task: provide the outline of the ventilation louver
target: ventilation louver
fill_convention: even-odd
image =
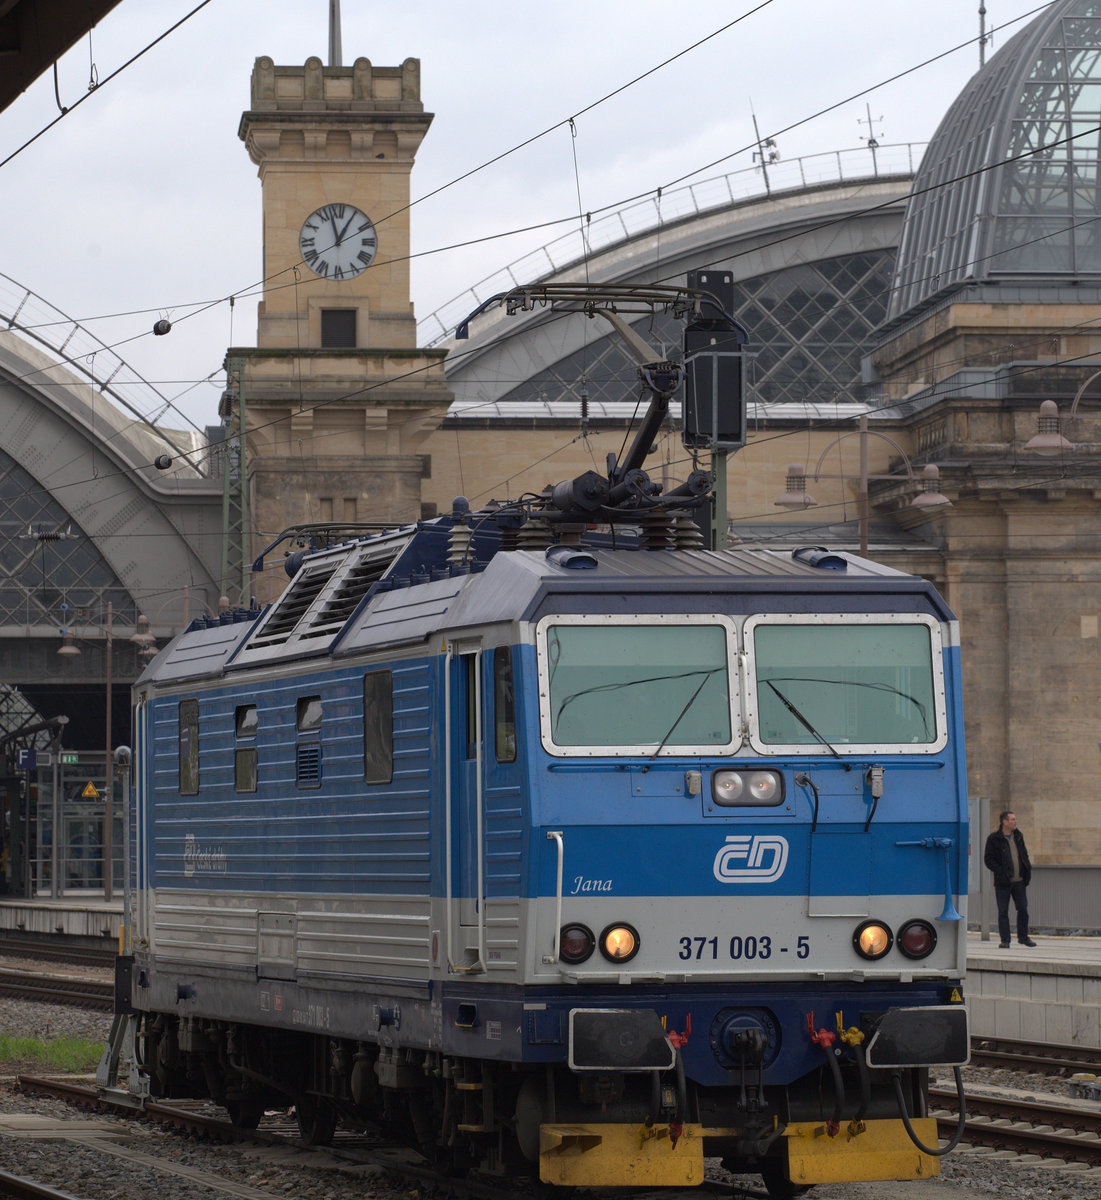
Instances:
[[[298,787],[319,787],[321,782],[321,747],[317,742],[298,745],[296,756],[296,781]]]
[[[334,573],[334,565],[320,568],[304,568],[281,599],[261,630],[250,641],[250,646],[256,648],[282,644],[292,635],[320,593]]]
[[[286,591],[260,623],[235,657],[231,666],[252,665],[259,661],[324,651],[341,631],[375,582],[383,577],[410,540],[410,532],[404,531],[363,542],[342,546],[307,560]]]

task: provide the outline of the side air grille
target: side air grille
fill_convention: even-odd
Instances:
[[[297,751],[296,778],[298,788],[315,788],[320,786],[321,780],[321,747],[319,743],[298,744]]]

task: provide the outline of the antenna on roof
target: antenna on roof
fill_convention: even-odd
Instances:
[[[751,113],[757,147],[752,155],[752,159],[762,172],[765,186],[766,195],[770,195],[770,187],[768,175],[768,164],[778,162],[780,154],[775,140],[771,138],[761,139],[757,119],[751,103]]]
[[[866,122],[862,119],[858,118],[858,124],[867,124],[868,128],[868,136],[865,140],[868,147],[871,152],[873,164],[873,174],[878,174],[878,169],[876,155],[876,151],[879,145],[874,133],[873,119],[871,115],[870,104],[866,104],[866,108],[867,118]],[[877,120],[882,121],[882,114]]]
[[[993,40],[993,34],[987,35],[985,28],[986,7],[980,0],[979,11],[979,23],[980,31],[978,40],[979,52],[979,63],[980,69],[984,66],[985,60],[985,49],[988,42],[992,44]]]
[[[342,67],[341,27],[340,12],[340,0],[330,0],[329,7],[329,43],[328,58],[330,67]]]

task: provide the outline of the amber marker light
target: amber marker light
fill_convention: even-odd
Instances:
[[[613,963],[623,963],[630,960],[637,954],[639,947],[639,935],[633,927],[625,924],[616,924],[605,929],[600,938],[600,949],[604,956]]]
[[[861,956],[870,960],[875,960],[884,956],[892,948],[893,936],[889,928],[883,923],[872,920],[863,923],[853,932],[853,946]]]

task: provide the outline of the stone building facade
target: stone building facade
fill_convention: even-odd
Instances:
[[[226,368],[232,382],[221,414],[232,430],[244,420],[247,449],[248,522],[254,554],[288,526],[322,520],[354,524],[370,521],[398,523],[420,518],[421,478],[428,469],[421,442],[445,415],[451,397],[443,372],[444,351],[418,349],[409,280],[409,177],[414,157],[432,119],[421,104],[419,61],[410,58],[398,67],[378,67],[361,57],[350,67],[327,67],[312,57],[301,67],[282,67],[260,57],[252,73],[250,109],[241,118],[239,133],[258,171],[262,186],[264,297],[259,306],[256,348],[230,348]],[[253,591],[262,602],[283,582],[277,573],[257,577]]]
[[[1101,863],[1101,818],[1092,795],[1101,766],[1101,531],[1101,425],[1101,228],[1098,196],[1087,183],[1101,174],[1095,93],[1101,83],[1101,7],[1093,0],[1056,0],[995,54],[948,111],[915,176],[791,191],[632,238],[586,264],[589,279],[643,283],[701,266],[731,270],[760,327],[787,302],[807,318],[751,407],[748,443],[728,462],[727,512],[738,537],[774,544],[819,543],[855,550],[858,541],[856,421],[867,417],[870,514],[863,522],[870,556],[933,580],[962,620],[970,791],[991,819],[1002,807],[1016,810],[1037,863]],[[384,258],[407,253],[408,229],[383,217],[404,214],[412,156],[426,128],[415,67],[277,68],[261,58],[241,130],[264,183],[266,291],[256,349],[232,351],[243,360],[254,537],[322,511],[334,519],[407,520],[466,495],[476,502],[513,497],[595,467],[622,445],[632,398],[631,372],[622,375],[622,406],[607,391],[582,419],[579,398],[586,360],[609,366],[599,345],[559,332],[558,352],[535,324],[483,353],[468,346],[417,349],[406,278]],[[321,205],[356,203],[378,229],[378,263],[351,278],[311,277],[302,259],[303,221]],[[678,483],[692,466],[673,427],[659,433],[647,469],[663,483]],[[791,462],[803,470],[817,506],[796,513],[775,506]],[[354,308],[357,344],[341,350],[325,345],[325,312]],[[916,510],[917,473],[934,463],[951,506]],[[1055,453],[1034,441],[1042,401],[1054,401],[1065,418]],[[872,279],[898,247],[877,300],[844,293],[824,277]],[[854,378],[831,352],[844,336],[864,349],[863,373]],[[769,329],[762,350],[783,344],[788,331]]]

